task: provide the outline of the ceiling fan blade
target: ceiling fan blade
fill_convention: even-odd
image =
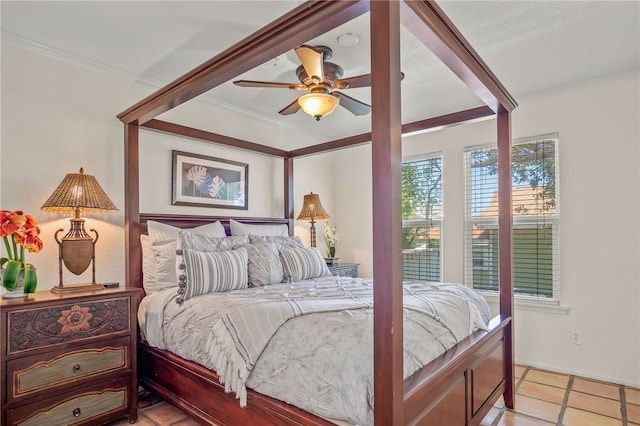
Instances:
[[[371,87],[371,74],[366,74],[364,75],[356,76],[338,80],[335,83],[335,87],[339,89],[355,88],[366,87]],[[401,73],[401,81],[404,79],[405,75],[404,73]]]
[[[257,81],[245,80],[238,80],[233,82],[235,85],[243,87],[253,87],[276,88],[286,88],[294,90],[307,90],[306,86],[298,83],[270,82]]]
[[[295,99],[295,100],[280,111],[279,110],[279,114],[284,115],[290,115],[295,113],[302,108],[300,106],[298,103],[298,99]]]
[[[308,77],[313,80],[317,80],[316,83],[322,82],[324,80],[323,59],[323,53],[316,50],[308,46],[304,45],[294,49],[296,54],[300,60]]]
[[[363,102],[348,96],[340,92],[333,91],[333,95],[338,95],[340,105],[348,110],[355,115],[359,116],[368,114],[371,110],[371,106]]]
[[[342,89],[353,88],[367,87],[371,86],[371,73],[363,75],[341,79],[335,82],[335,87]]]

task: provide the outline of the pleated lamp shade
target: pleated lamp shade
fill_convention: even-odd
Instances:
[[[304,199],[302,208],[296,220],[321,220],[330,218],[330,215],[326,211],[320,202],[319,195],[312,192],[309,194],[304,195]]]
[[[303,205],[301,210],[296,220],[306,220],[311,222],[310,229],[310,243],[311,247],[316,247],[316,240],[315,221],[318,220],[328,219],[330,216],[321,204],[318,194],[311,193],[304,196]]]

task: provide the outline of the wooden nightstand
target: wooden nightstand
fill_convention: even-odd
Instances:
[[[337,265],[328,266],[330,271],[331,271],[332,275],[336,276],[358,278],[358,265],[360,264],[354,263],[341,263]]]
[[[128,415],[130,423],[137,421],[136,334],[136,305],[139,289],[107,289],[101,291],[77,293],[66,295],[54,294],[47,291],[36,292],[23,300],[0,300],[0,358],[2,391],[0,424],[8,425],[96,425]]]

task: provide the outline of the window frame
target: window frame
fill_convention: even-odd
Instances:
[[[560,212],[559,133],[550,133],[516,139],[512,141],[512,146],[552,139],[554,140],[554,151],[555,196],[554,207],[555,213],[551,215],[544,215],[546,222],[550,222],[553,234],[552,240],[552,297],[547,297],[540,295],[523,294],[515,292],[516,286],[514,282],[514,297],[518,305],[527,307],[547,307],[553,310],[558,310],[564,313],[568,312],[568,308],[560,307]],[[472,199],[470,195],[472,190],[471,167],[469,167],[469,157],[471,152],[487,149],[496,149],[496,143],[485,144],[469,146],[464,148],[464,163],[463,168],[465,177],[464,188],[464,284],[473,289],[473,274],[474,264],[472,230],[474,224],[483,223],[484,229],[498,229],[498,217],[472,218]],[[541,215],[513,215],[513,230],[520,229],[531,229],[535,226],[539,225],[538,221]],[[478,289],[481,294],[491,301],[498,301],[498,290]]]

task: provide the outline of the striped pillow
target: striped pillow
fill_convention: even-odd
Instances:
[[[314,246],[309,248],[284,248],[280,250],[280,254],[286,279],[289,281],[299,281],[324,276],[330,276],[331,273],[320,251]]]
[[[222,292],[246,288],[248,287],[248,273],[247,268],[248,256],[245,247],[239,249],[221,252],[205,252],[187,249],[183,249],[184,267],[184,274],[179,276],[178,281],[179,285],[177,302],[181,304],[184,300],[200,295],[215,292]]]

